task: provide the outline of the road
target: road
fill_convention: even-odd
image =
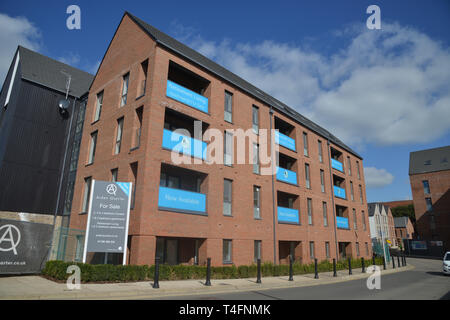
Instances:
[[[366,279],[355,280],[333,284],[329,284],[307,287],[258,290],[243,292],[216,294],[212,296],[203,294],[165,297],[158,299],[183,300],[284,300],[308,300],[312,299],[331,300],[405,300],[413,299],[428,300],[450,300],[450,276],[443,275],[441,271],[442,267],[442,261],[426,259],[414,259],[410,258],[407,263],[414,265],[415,269],[407,271],[381,276],[381,289],[368,290],[366,283]]]

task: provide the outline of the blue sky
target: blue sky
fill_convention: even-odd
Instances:
[[[216,61],[274,96],[331,131],[364,157],[368,202],[411,199],[408,171],[409,152],[450,144],[450,1],[364,1],[360,0],[322,1],[130,1],[39,1],[5,0],[0,3],[0,81],[2,82],[16,47],[20,44],[94,74],[125,10],[130,12]],[[66,7],[76,3],[81,9],[81,30],[67,30],[66,25]],[[377,4],[381,10],[381,30],[366,29],[367,6]]]

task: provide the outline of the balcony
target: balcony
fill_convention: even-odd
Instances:
[[[201,141],[166,129],[163,129],[163,134],[162,147],[168,150],[181,153],[187,155],[206,160],[206,154],[207,146],[206,142]]]
[[[298,210],[290,208],[282,207],[278,206],[277,209],[277,214],[278,222],[281,223],[295,224],[299,224],[299,217]]]
[[[167,85],[166,96],[203,112],[208,113],[209,109],[208,108],[208,98],[207,98],[169,80],[167,80]]]
[[[336,216],[336,225],[338,229],[349,229],[349,222],[348,218],[339,216]]]
[[[342,199],[346,199],[346,194],[345,189],[342,188],[334,185],[333,187],[334,191],[334,193],[335,197],[342,198]]]
[[[195,192],[172,188],[164,187],[160,186],[159,189],[158,208],[161,210],[166,210],[178,212],[191,213],[195,214],[206,215],[206,195],[204,194]]]
[[[287,183],[294,185],[298,185],[297,175],[296,172],[286,169],[279,167],[277,167],[277,171],[276,176],[277,181],[279,181]]]
[[[332,158],[331,160],[331,164],[332,168],[337,170],[341,172],[344,172],[343,166],[342,162],[339,161]]]
[[[296,151],[296,144],[295,139],[293,139],[286,135],[277,131],[275,134],[275,143],[293,151]]]

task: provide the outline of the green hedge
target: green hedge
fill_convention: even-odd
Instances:
[[[48,261],[42,272],[43,275],[49,278],[62,281],[67,279],[70,275],[65,272],[70,265],[76,265],[80,267],[81,273],[81,280],[83,283],[92,282],[119,282],[142,281],[153,280],[154,272],[154,265],[150,266],[146,265],[141,266],[135,265],[107,265],[103,264],[95,265],[58,261]],[[188,265],[160,265],[159,274],[159,280],[205,279],[206,273],[206,266]],[[233,265],[227,266],[211,267],[211,279],[218,279],[253,278],[257,276],[257,266],[253,264],[251,265],[244,265],[237,267]],[[274,265],[270,262],[266,262],[261,264],[261,273],[263,277],[274,276],[285,276],[289,275],[289,265]],[[314,273],[314,263],[308,264],[301,264],[296,261],[293,265],[293,274],[296,275]],[[333,270],[333,262],[323,261],[318,264],[318,272],[329,272]],[[344,260],[336,262],[337,270],[343,270],[348,269],[348,260]],[[361,259],[352,259],[352,269],[361,268]],[[382,265],[382,256],[375,259],[377,265]],[[366,267],[372,264],[372,258],[365,263]]]

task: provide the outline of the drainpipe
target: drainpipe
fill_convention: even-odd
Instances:
[[[274,173],[273,158],[271,162],[272,169],[272,173],[271,177],[272,183],[272,193],[273,213],[273,238],[274,258],[273,256],[275,266],[277,264],[276,253],[276,247],[277,249],[276,242],[276,218],[275,197],[275,192],[274,177]],[[271,155],[272,155],[274,148],[272,141],[272,131],[273,111],[271,106],[270,109],[269,113],[270,117],[270,131]]]
[[[334,200],[334,191],[333,187],[332,170],[331,163],[330,146],[330,142],[328,138],[327,141],[327,148],[328,152],[329,168],[330,178],[331,192],[332,206],[333,210],[334,230],[335,236],[336,256],[336,261],[339,261],[339,253],[337,235],[337,229],[336,216]]]

